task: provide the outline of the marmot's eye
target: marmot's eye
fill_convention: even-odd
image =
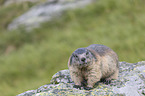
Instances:
[[[78,58],[77,54],[76,56],[75,54],[75,58]]]
[[[87,55],[90,53],[87,51],[86,54]]]
[[[72,55],[76,58],[77,58],[79,57],[75,54]]]
[[[77,55],[76,55],[74,55],[75,60],[77,60],[78,62],[79,58]]]

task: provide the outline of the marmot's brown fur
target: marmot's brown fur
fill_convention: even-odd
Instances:
[[[94,44],[84,48],[79,48],[73,52],[69,59],[68,64],[68,66],[70,73],[72,81],[74,81],[76,87],[80,88],[85,80],[86,82],[86,84],[84,88],[90,90],[88,89],[92,89],[95,84],[96,83],[102,79],[109,81],[113,79],[117,79],[118,77],[119,68],[118,63],[118,57],[116,53],[113,50],[106,46],[98,44]]]

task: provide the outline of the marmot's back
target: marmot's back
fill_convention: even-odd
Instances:
[[[97,44],[93,44],[89,46],[88,45],[87,49],[91,50],[89,51],[94,50],[93,53],[96,54],[94,55],[99,54],[103,61],[108,61],[108,66],[112,67],[115,66],[118,68],[119,67],[118,62],[118,56],[117,55],[113,50],[108,47],[104,45]],[[112,60],[114,62],[112,65]],[[104,58],[102,57],[106,57]]]
[[[110,52],[114,52],[115,53],[113,50],[106,46],[99,44],[93,44],[91,45],[86,48],[91,49],[92,49],[96,51],[98,53],[99,53],[100,56],[103,56],[109,53]]]

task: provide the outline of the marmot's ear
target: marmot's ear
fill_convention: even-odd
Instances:
[[[74,58],[75,54],[73,52],[70,58],[70,65],[72,65],[72,58]]]
[[[68,64],[72,65],[72,60],[73,56],[71,56],[70,59],[70,63]]]
[[[73,52],[71,57],[75,57],[75,52],[74,54]]]

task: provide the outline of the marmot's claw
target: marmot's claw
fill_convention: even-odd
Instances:
[[[84,87],[85,90],[90,90],[94,88],[91,87]]]
[[[104,83],[108,85],[109,84],[111,83],[111,80],[105,80]]]
[[[81,89],[81,86],[79,85],[74,85],[74,88]]]

